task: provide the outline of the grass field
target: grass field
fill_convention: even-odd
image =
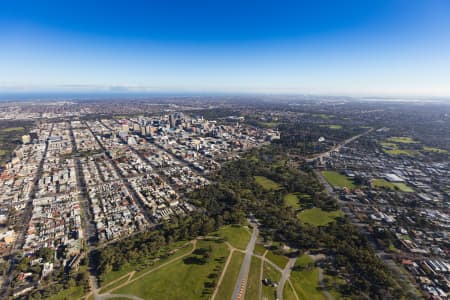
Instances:
[[[231,299],[234,289],[240,270],[241,265],[245,255],[243,253],[235,251],[232,255],[232,258],[229,265],[227,269],[223,280],[220,286],[218,287],[219,289],[215,299],[220,300],[227,300]],[[191,299],[187,297],[183,299]]]
[[[322,127],[326,127],[330,129],[336,129],[334,130],[341,129],[342,129],[342,125],[339,125],[333,124],[331,125],[319,125]]]
[[[259,295],[259,287],[261,283],[260,280],[260,270],[261,262],[260,258],[252,257],[249,274],[246,293],[245,294],[245,298],[248,299],[258,299]]]
[[[283,199],[286,206],[292,207],[292,209],[296,210],[300,209],[299,199],[298,199],[297,195],[293,193],[289,193],[289,194],[284,195]]]
[[[328,212],[323,210],[319,208],[310,208],[312,209],[307,209],[301,212],[297,215],[298,217],[302,222],[316,226],[324,226],[331,222],[333,222],[335,218],[343,215],[342,211],[334,211]]]
[[[255,183],[259,185],[266,190],[278,190],[282,188],[279,184],[263,176],[254,176],[255,180]]]
[[[299,257],[298,257],[296,262],[295,264],[296,266],[300,266],[304,268],[310,265],[314,262],[312,258],[308,255],[306,254],[304,254]]]
[[[19,131],[23,131],[26,129],[23,127],[7,127],[9,128],[5,128],[0,131],[5,132],[12,132]]]
[[[63,290],[57,294],[53,295],[46,299],[50,300],[75,300],[80,298],[84,295],[84,291],[83,287],[79,286],[76,286],[71,288]]]
[[[409,137],[391,137],[386,140],[389,142],[395,143],[399,143],[410,144],[419,143],[419,142]]]
[[[411,156],[415,156],[419,153],[415,150],[399,149],[393,149],[389,150],[383,149],[384,152],[391,155],[404,155]]]
[[[261,255],[262,256],[266,250],[266,248],[261,244],[257,244],[259,243],[255,244],[254,253],[258,255]]]
[[[268,252],[265,257],[274,263],[282,269],[285,267],[289,259],[286,256],[282,255],[275,254],[273,251],[268,251]]]
[[[230,226],[225,226],[219,229],[217,232],[213,233],[214,236],[219,236],[225,238],[230,244],[236,248],[243,250],[245,250],[250,239],[251,234],[249,229],[246,228],[241,226],[229,225]]]
[[[285,300],[295,300],[298,298],[296,298],[293,290],[291,286],[287,281],[284,287],[283,294]]]
[[[444,153],[449,153],[449,151],[446,151],[448,150],[432,147],[425,146],[424,145],[423,150],[427,152]]]
[[[156,267],[170,260],[183,255],[189,252],[193,249],[193,245],[190,243],[185,246],[181,247],[187,241],[184,241],[173,244],[170,248],[165,249],[169,250],[180,247],[180,249],[171,255],[155,262],[149,260],[146,264],[136,265],[130,265],[130,264],[122,266],[120,270],[115,271],[111,271],[101,276],[100,280],[102,286],[103,286],[116,279],[132,271],[137,271],[135,275],[138,275]],[[162,250],[160,254],[164,254]]]
[[[304,266],[304,269],[300,271],[292,271],[291,276],[291,281],[295,289],[297,294],[301,300],[319,300],[326,299],[325,295],[319,290],[318,291],[319,285],[318,278],[319,272],[316,267],[305,268],[309,264],[312,263],[312,259],[308,256],[304,254],[297,259],[296,265]]]
[[[114,294],[131,294],[146,299],[208,299],[213,290],[212,283],[219,275],[229,253],[226,244],[215,241],[198,240],[197,245],[197,249],[212,249],[208,262],[204,262],[199,259],[199,255],[194,253],[169,265],[155,271],[125,286],[113,291]]]
[[[384,179],[374,179],[372,182],[372,186],[375,188],[387,188],[391,190],[397,190],[397,189],[403,192],[414,192],[414,190],[405,184],[403,183],[397,183],[389,182]]]
[[[281,275],[278,271],[268,264],[264,262],[263,271],[263,279],[266,278],[270,279],[273,282],[279,282]],[[265,298],[269,300],[276,299],[276,288],[269,286],[267,286],[263,284],[262,287],[262,296],[263,300]]]
[[[330,185],[343,188],[344,187],[351,189],[355,188],[355,185],[352,180],[350,180],[347,176],[343,175],[338,172],[334,171],[322,171],[322,175],[323,175]]]

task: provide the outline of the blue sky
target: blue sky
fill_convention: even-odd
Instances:
[[[221,92],[334,94],[341,95],[367,95],[450,96],[450,1],[417,0],[401,1],[365,0],[315,1],[214,1],[131,1],[40,1],[0,1],[0,92],[33,91],[51,91],[90,92],[94,91],[179,92]]]

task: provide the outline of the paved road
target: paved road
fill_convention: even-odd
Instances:
[[[244,260],[241,266],[240,272],[237,280],[235,286],[232,297],[233,300],[237,300],[244,299],[246,287],[246,283],[247,283],[250,265],[251,260],[258,235],[259,231],[257,225],[249,221],[253,228],[253,232],[252,233],[251,238],[247,246]]]
[[[279,299],[283,299],[283,293],[284,287],[287,281],[290,277],[290,276],[292,269],[294,266],[297,259],[297,257],[293,257],[295,258],[290,258],[284,269],[283,269],[281,278],[279,284],[277,288],[277,298]]]
[[[314,155],[313,157],[306,159],[306,162],[312,162],[317,159],[321,159],[321,158],[329,156],[332,152],[336,152],[340,150],[340,148],[344,146],[363,136],[373,131],[373,128],[370,128],[370,129],[358,135],[352,137],[338,144],[328,151]]]
[[[33,200],[35,197],[39,187],[38,184],[43,172],[43,168],[47,154],[48,148],[48,138],[45,142],[45,147],[43,155],[39,163],[37,172],[33,180],[34,184],[32,188],[26,205],[21,216],[21,222],[16,223],[19,228],[17,230],[17,237],[12,246],[10,251],[8,255],[12,257],[19,252],[18,251],[22,249],[26,239],[26,234],[30,220],[31,220],[33,208]],[[0,294],[0,298],[4,297],[7,298],[8,294],[7,288],[13,280],[12,276],[12,272],[16,267],[12,260],[11,262],[10,260],[8,269],[4,275],[4,279],[1,285]],[[54,123],[52,123],[49,133],[48,137],[51,136],[53,131]]]
[[[129,195],[134,201],[140,209],[147,221],[150,226],[154,223],[153,222],[149,211],[130,183],[127,179],[123,174],[121,170],[117,165],[115,161],[107,154],[106,156],[120,178],[122,183],[125,187]],[[84,124],[88,129],[94,137],[94,138],[101,148],[105,154],[107,151],[102,143],[98,138],[96,133],[92,129],[85,121]]]

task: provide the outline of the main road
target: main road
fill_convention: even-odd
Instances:
[[[233,300],[237,300],[244,299],[245,293],[248,277],[250,267],[251,259],[252,258],[256,242],[259,232],[257,225],[249,220],[249,224],[253,227],[253,231],[249,242],[247,246],[244,260],[241,266],[240,272],[237,280],[235,286],[232,297]]]
[[[312,162],[318,159],[329,156],[332,152],[336,152],[338,151],[344,146],[369,133],[374,130],[371,127],[370,129],[362,133],[352,137],[342,142],[335,146],[331,149],[325,152],[319,153],[311,157],[306,159],[306,162]]]

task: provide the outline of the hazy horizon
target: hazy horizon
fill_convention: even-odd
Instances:
[[[443,1],[362,1],[316,1],[312,3],[297,1],[278,3],[274,1],[213,3],[209,1],[161,3],[154,1],[135,1],[124,5],[104,1],[63,3],[54,0],[38,4],[32,1],[15,1],[2,4],[0,15],[0,93],[117,93],[197,93],[312,94],[364,96],[450,97],[450,39],[450,3]]]

